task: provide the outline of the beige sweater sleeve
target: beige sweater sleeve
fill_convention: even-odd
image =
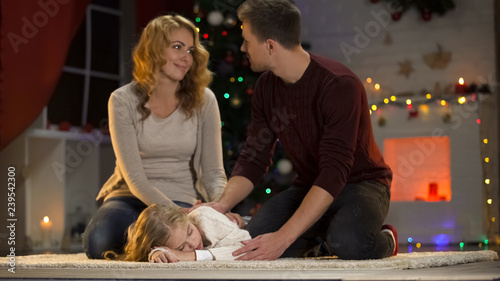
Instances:
[[[211,207],[204,206],[196,209],[190,213],[190,216],[194,216],[205,238],[209,244],[204,248],[211,252],[215,260],[233,260],[237,258],[231,254],[242,246],[241,241],[247,240],[251,239],[250,234],[245,230],[239,228],[237,224],[230,221],[226,216],[211,208]]]
[[[227,180],[223,164],[222,137],[222,128],[218,104],[215,96],[211,89],[206,88],[204,97],[205,103],[201,112],[200,119],[201,127],[199,131],[198,141],[200,142],[201,151],[194,156],[200,157],[201,171],[198,171],[198,179],[208,196],[208,201],[213,201],[218,199],[222,194],[227,182]],[[195,163],[199,159],[194,159]]]

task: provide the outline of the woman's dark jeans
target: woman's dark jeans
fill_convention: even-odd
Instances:
[[[388,212],[390,197],[390,189],[377,181],[364,181],[356,183],[347,184],[343,190],[330,206],[322,217],[307,231],[300,237],[283,253],[282,257],[301,257],[319,244],[323,247],[323,254],[336,255],[342,259],[377,259],[391,256],[394,245],[392,238],[388,233],[382,233],[381,228]],[[292,186],[269,199],[250,221],[246,228],[252,237],[279,230],[296,211],[307,193],[308,189]]]
[[[93,259],[104,259],[103,254],[107,251],[113,251],[118,254],[123,253],[125,242],[126,244],[126,233],[129,226],[136,221],[140,213],[147,207],[143,202],[136,198],[132,197],[116,197],[105,201],[101,207],[97,211],[88,225],[83,235],[83,248],[88,258]],[[187,208],[192,206],[191,204],[175,201],[178,206]]]

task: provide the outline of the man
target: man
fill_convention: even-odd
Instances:
[[[374,140],[366,94],[361,82],[349,69],[335,61],[308,53],[300,46],[300,11],[288,0],[248,0],[239,7],[238,16],[243,23],[242,28],[243,43],[240,51],[247,53],[253,72],[263,72],[256,85],[252,99],[252,121],[248,128],[247,144],[241,152],[222,197],[217,202],[208,204],[225,214],[248,195],[265,174],[271,162],[275,144],[278,140],[286,151],[297,173],[292,186],[273,197],[257,212],[246,228],[254,239],[243,242],[244,246],[232,254],[237,255],[245,253],[239,260],[272,260],[281,257],[297,257],[305,255],[320,244],[324,253],[333,254],[343,259],[371,259],[382,258],[397,254],[397,234],[392,226],[382,226],[388,212],[390,196],[391,169],[386,165]]]

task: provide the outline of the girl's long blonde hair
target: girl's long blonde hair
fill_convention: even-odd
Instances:
[[[164,246],[170,237],[172,230],[190,221],[189,217],[181,209],[162,205],[155,204],[148,207],[140,214],[136,222],[131,225],[128,229],[127,236],[127,241],[123,254],[119,255],[114,252],[109,251],[104,254],[105,258],[110,260],[141,261],[148,261],[148,256],[152,249],[157,246]]]
[[[191,117],[196,109],[200,108],[203,103],[204,89],[209,85],[212,80],[212,74],[208,69],[209,52],[200,44],[198,31],[193,23],[187,19],[179,15],[164,15],[156,18],[150,21],[142,33],[140,39],[133,52],[134,67],[133,74],[136,85],[137,94],[139,95],[140,101],[137,107],[142,116],[142,120],[146,119],[152,112],[144,106],[149,100],[150,95],[154,91],[158,84],[158,75],[160,68],[167,62],[163,55],[164,49],[170,46],[171,40],[170,35],[173,29],[184,28],[192,33],[194,41],[193,64],[180,84],[180,88],[176,94],[180,101],[181,108],[185,111],[188,117]]]

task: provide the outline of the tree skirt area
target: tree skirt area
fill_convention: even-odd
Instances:
[[[361,270],[410,269],[416,269],[447,266],[486,261],[494,261],[500,259],[495,251],[486,250],[484,251],[426,252],[402,253],[392,257],[378,260],[341,260],[334,257],[315,258],[309,259],[287,258],[270,261],[213,261],[181,262],[174,264],[159,264],[144,262],[131,262],[88,259],[84,253],[70,254],[50,254],[19,256],[15,257],[15,269],[51,269],[55,268],[78,269],[146,269],[150,268],[175,269],[251,269],[264,270],[328,269]],[[10,266],[11,259],[3,256],[0,260],[0,268]]]

